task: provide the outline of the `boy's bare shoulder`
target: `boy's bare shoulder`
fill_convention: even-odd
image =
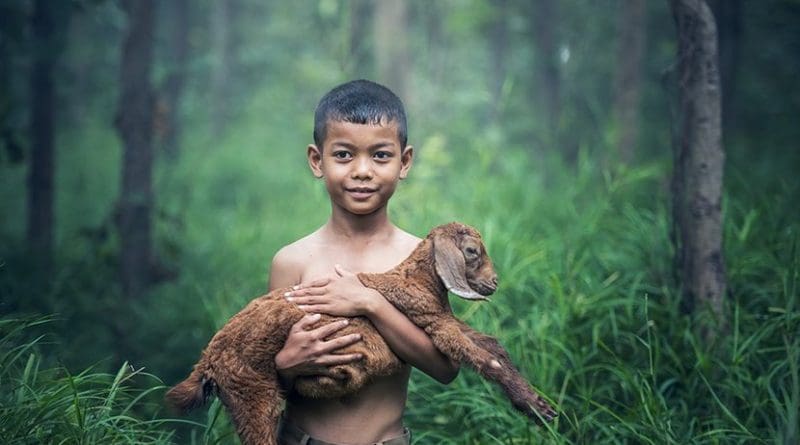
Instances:
[[[402,246],[410,251],[414,249],[418,245],[422,239],[399,228],[395,228],[395,234],[396,238]]]
[[[399,228],[395,228],[395,232],[392,237],[392,248],[398,255],[394,260],[398,262],[404,259],[414,251],[422,240],[422,239]]]
[[[302,276],[305,264],[307,264],[309,257],[313,255],[314,247],[318,245],[319,231],[316,231],[281,248],[274,256],[271,262],[269,284],[270,290],[278,288],[291,286],[299,283]]]
[[[273,262],[277,261],[282,262],[290,262],[301,261],[305,259],[309,256],[309,252],[313,250],[315,246],[319,244],[319,230],[318,230],[310,234],[289,244],[278,250],[273,259]]]

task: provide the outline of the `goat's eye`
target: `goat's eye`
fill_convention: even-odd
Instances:
[[[467,247],[465,250],[468,256],[478,256],[478,252],[476,248],[472,247]]]

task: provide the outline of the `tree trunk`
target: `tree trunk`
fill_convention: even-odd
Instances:
[[[393,90],[402,100],[408,104],[409,99],[409,70],[410,62],[406,38],[397,37],[409,35],[408,23],[407,4],[406,0],[395,0],[393,1],[381,1],[375,2],[373,19],[374,51],[378,75],[378,81]]]
[[[617,68],[614,81],[614,96],[613,115],[615,135],[615,148],[617,160],[628,163],[633,160],[638,136],[639,124],[639,106],[642,84],[642,64],[644,53],[646,37],[646,0],[626,0],[623,5],[618,24],[618,39]]]
[[[349,56],[345,63],[345,70],[351,78],[356,77],[360,78],[371,77],[367,74],[373,72],[369,49],[367,43],[369,40],[369,28],[373,5],[369,0],[353,0],[349,2],[350,24],[348,32]]]
[[[233,55],[234,51],[232,17],[234,9],[233,0],[217,0],[212,3],[212,15],[211,22],[214,52],[217,58],[212,74],[212,104],[211,108],[212,116],[212,129],[214,136],[218,138],[222,136],[230,118],[231,73],[233,65]]]
[[[54,221],[54,176],[55,100],[53,74],[55,63],[62,47],[69,16],[69,4],[56,4],[43,0],[37,0],[34,5],[31,23],[33,43],[33,58],[30,79],[30,92],[31,102],[29,127],[31,144],[31,161],[28,179],[28,213],[27,238],[31,252],[36,256],[39,263],[45,270],[49,269],[52,260]]]
[[[426,58],[429,62],[426,72],[426,76],[432,84],[440,88],[446,87],[445,81],[448,64],[450,46],[444,29],[444,25],[448,12],[447,6],[440,2],[424,2],[416,4],[415,13],[412,21],[419,24],[424,34],[425,47],[427,51]]]
[[[154,97],[150,80],[153,46],[154,14],[154,0],[124,0],[122,4],[128,18],[128,29],[123,43],[120,78],[121,92],[117,110],[116,126],[124,145],[122,180],[118,219],[121,241],[121,276],[125,296],[136,296],[145,289],[149,281],[149,269],[151,257],[151,215],[153,203],[152,188],[152,141]]]
[[[677,28],[678,44],[678,82],[679,92],[678,131],[673,178],[673,195],[678,273],[682,291],[688,308],[694,311],[708,309],[715,315],[718,322],[724,324],[724,299],[726,291],[726,278],[722,242],[722,218],[721,209],[724,157],[721,140],[721,98],[717,46],[716,28],[711,11],[704,0],[669,0]],[[706,334],[713,335],[714,330],[706,328]]]
[[[167,3],[170,26],[168,38],[169,54],[168,64],[170,71],[163,88],[163,107],[156,107],[163,112],[162,116],[163,120],[156,119],[156,125],[162,127],[160,132],[163,147],[168,157],[173,159],[177,157],[180,151],[182,123],[180,113],[180,107],[186,75],[187,58],[189,49],[189,5],[188,0],[172,0]]]
[[[509,40],[508,31],[508,0],[492,0],[493,12],[492,19],[488,26],[488,36],[490,51],[491,64],[489,77],[490,81],[489,89],[491,96],[491,102],[489,112],[489,122],[496,121],[499,116],[502,98],[503,86],[506,80],[507,72],[507,57]]]
[[[545,145],[552,149],[557,149],[558,145],[561,99],[561,88],[559,64],[559,51],[555,26],[558,20],[556,2],[552,0],[537,0],[532,3],[533,9],[530,13],[530,25],[536,51],[535,59],[534,83],[539,109],[546,113],[542,121],[545,126],[543,132]]]
[[[720,74],[722,89],[722,109],[723,129],[727,130],[735,128],[735,87],[739,65],[742,29],[742,12],[741,0],[714,0],[709,3],[715,16],[718,31]]]
[[[13,116],[17,113],[15,110],[23,109],[24,98],[18,93],[15,80],[19,78],[18,71],[14,66],[13,61],[23,58],[22,54],[30,52],[26,46],[26,20],[30,14],[27,3],[18,2],[14,3],[6,2],[7,4],[3,10],[3,24],[17,24],[16,26],[0,25],[0,164],[7,162],[11,164],[19,164],[27,158],[23,145],[23,140],[26,136],[25,130],[12,123]]]

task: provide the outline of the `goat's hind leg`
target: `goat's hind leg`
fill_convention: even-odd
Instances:
[[[272,381],[256,375],[246,376],[251,379],[247,384],[240,384],[229,386],[230,390],[220,390],[219,397],[227,409],[242,444],[247,445],[278,445],[278,427],[282,411],[284,398],[277,381]]]

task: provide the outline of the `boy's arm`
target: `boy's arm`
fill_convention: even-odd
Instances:
[[[337,350],[361,340],[357,333],[326,340],[348,324],[344,322],[334,322],[322,325],[312,329],[312,327],[320,318],[318,314],[308,314],[292,326],[284,346],[277,354],[275,358],[276,369],[285,387],[290,388],[296,376],[324,374],[327,367],[335,365],[348,363],[362,359],[361,354],[333,354]],[[282,250],[274,257],[270,268],[269,283],[269,291],[292,286],[298,283],[300,278],[299,268],[295,264],[290,254]]]
[[[288,298],[308,313],[324,313],[336,316],[366,316],[375,326],[395,354],[404,361],[421,370],[441,383],[449,383],[457,376],[459,369],[458,364],[453,362],[438,350],[424,331],[413,323],[401,312],[377,291],[364,286],[353,273],[344,270],[337,266],[336,270],[338,276],[317,280],[289,293]]]
[[[375,293],[376,297],[371,298],[371,303],[365,313],[393,351],[403,360],[424,372],[441,383],[446,384],[454,380],[459,371],[459,366],[439,351],[433,344],[429,336],[420,328],[409,320],[406,316],[374,289],[364,288]]]

